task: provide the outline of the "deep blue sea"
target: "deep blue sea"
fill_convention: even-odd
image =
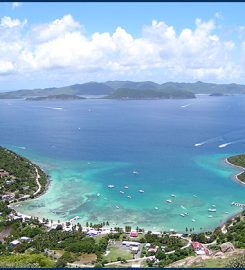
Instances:
[[[79,222],[84,225],[86,221],[96,223],[109,220],[111,226],[123,226],[127,225],[143,227],[147,229],[184,231],[186,227],[193,228],[197,231],[211,229],[219,225],[230,216],[240,211],[239,207],[231,206],[231,202],[245,202],[245,187],[235,181],[232,176],[240,170],[226,164],[223,160],[231,155],[245,152],[245,95],[214,97],[199,95],[195,100],[160,100],[124,101],[93,99],[74,101],[46,101],[0,100],[0,144],[13,150],[39,164],[51,176],[51,183],[48,192],[35,200],[24,202],[18,207],[18,211],[34,216],[45,217],[55,220],[67,220],[76,216],[80,216]],[[209,213],[208,208],[216,208],[217,212]],[[135,170],[139,174],[132,174]],[[114,184],[114,188],[107,187]],[[165,201],[172,200],[171,204]]]

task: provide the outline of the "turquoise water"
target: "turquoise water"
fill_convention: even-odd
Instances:
[[[244,152],[245,132],[243,117],[245,110],[245,97],[241,96],[219,97],[200,96],[195,100],[129,101],[94,100],[59,102],[0,101],[0,126],[1,130],[0,139],[1,144],[10,148],[38,163],[51,176],[51,183],[47,193],[34,200],[24,202],[18,207],[19,211],[31,215],[57,220],[68,220],[78,214],[80,223],[109,221],[112,226],[119,225],[123,226],[128,225],[143,227],[147,229],[162,230],[174,229],[180,231],[194,227],[196,231],[212,229],[241,209],[230,205],[232,201],[244,202],[245,188],[232,179],[232,175],[240,171],[224,163],[224,158],[231,155]],[[215,204],[218,212],[212,213],[207,211]],[[226,143],[231,143],[224,147],[218,147]],[[173,203],[167,203],[166,199],[171,199]],[[111,183],[115,188],[107,188]],[[189,212],[184,218],[180,215]],[[203,143],[199,146],[193,146],[197,143]],[[187,103],[192,105],[182,108]],[[138,170],[138,175],[131,173]],[[139,193],[140,188],[145,193]],[[127,185],[128,189],[123,188]]]

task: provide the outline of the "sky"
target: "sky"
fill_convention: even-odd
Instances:
[[[92,81],[122,80],[166,82],[166,81],[189,82],[201,81],[219,83],[240,83],[245,84],[245,24],[244,13],[245,3],[42,3],[0,2],[0,91],[40,88],[67,85]]]

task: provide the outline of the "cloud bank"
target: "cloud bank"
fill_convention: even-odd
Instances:
[[[60,81],[68,79],[76,81],[122,79],[154,80],[158,81],[179,80],[237,81],[243,80],[244,72],[245,40],[238,44],[231,40],[224,40],[215,33],[217,26],[215,20],[203,21],[197,17],[193,28],[184,28],[177,33],[174,27],[162,21],[153,20],[151,24],[143,26],[140,37],[135,37],[122,27],[118,26],[113,33],[105,32],[101,33],[96,32],[89,36],[85,34],[85,28],[69,14],[61,18],[47,23],[36,25],[29,25],[27,20],[22,21],[16,18],[4,17],[0,18],[0,81],[10,77],[18,78],[22,76],[34,79],[36,77],[50,80],[55,79]]]

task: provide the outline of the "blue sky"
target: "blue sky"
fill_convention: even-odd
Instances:
[[[83,82],[92,80],[99,81],[122,79],[137,80],[150,80],[161,82],[172,80],[177,81],[194,81],[198,80],[229,83],[230,82],[245,83],[244,68],[245,44],[245,28],[244,11],[245,3],[23,3],[14,7],[12,3],[0,3],[0,91],[22,88],[57,86]]]

